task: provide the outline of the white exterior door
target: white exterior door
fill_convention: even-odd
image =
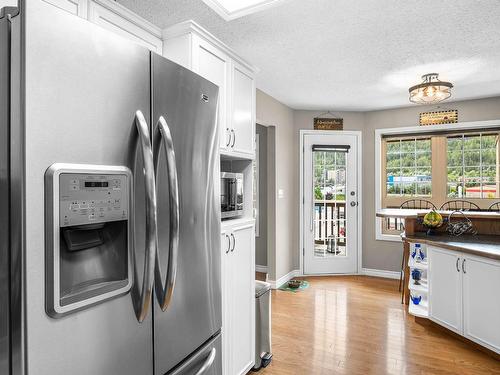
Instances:
[[[429,267],[429,284],[430,302],[429,306],[430,312],[430,319],[457,333],[462,334],[462,274],[460,253],[440,249],[433,247],[428,247]]]
[[[322,132],[313,132],[303,135],[303,213],[303,242],[304,274],[315,274],[356,273],[358,258],[358,224],[359,206],[358,157],[360,135],[341,132],[330,134]]]
[[[467,255],[462,259],[463,285],[464,336],[499,353],[500,353],[500,301],[498,289],[500,282],[500,262],[481,257],[476,257]]]

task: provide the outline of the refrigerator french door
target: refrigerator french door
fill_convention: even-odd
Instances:
[[[0,43],[2,63],[8,61],[8,69],[0,68],[2,122],[0,132],[4,136],[0,164],[0,190],[8,194],[9,202],[0,196],[2,233],[0,257],[9,264],[1,275],[9,281],[0,287],[2,302],[0,315],[0,373],[39,375],[52,374],[126,374],[221,374],[220,329],[221,325],[218,192],[214,191],[214,177],[218,171],[215,121],[218,90],[216,86],[190,72],[128,41],[40,0],[21,1],[20,13],[0,18]],[[63,284],[54,283],[53,274],[62,273],[66,258],[52,265],[51,219],[51,185],[47,183],[56,164],[94,170],[102,181],[104,170],[130,171],[130,230],[128,236],[129,250],[121,253],[130,265],[126,278],[133,286],[99,301],[96,290],[88,287],[89,302],[77,300],[74,310],[51,308],[49,295],[63,292]],[[72,253],[65,248],[65,256],[75,256],[69,276],[88,273],[104,276],[111,263],[84,260],[103,253],[99,248],[87,253],[76,250]],[[107,183],[91,181],[88,186],[114,190]],[[86,186],[69,181],[70,186],[78,189]],[[60,243],[68,239],[61,232]],[[67,299],[74,300],[73,290]]]
[[[215,118],[217,106],[218,88],[190,71],[152,52],[152,111],[155,122],[153,131],[158,197],[158,248],[159,260],[156,275],[156,292],[159,302],[155,304],[154,311],[155,374],[162,375],[173,368],[204,343],[217,335],[222,325],[221,310],[220,251],[220,213],[219,192],[214,190],[218,176],[218,136]],[[214,366],[206,374],[220,375],[221,370]],[[209,355],[199,359],[200,363],[209,362]],[[216,349],[220,359],[220,349]],[[174,222],[177,216],[178,225]]]

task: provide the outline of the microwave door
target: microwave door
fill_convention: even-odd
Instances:
[[[222,177],[221,182],[221,211],[223,214],[229,211],[230,209],[230,187],[228,181],[228,179]]]
[[[243,210],[243,180],[241,179],[235,179],[235,184],[234,182],[235,190],[236,190],[234,196],[236,200],[235,205],[235,211],[239,214],[241,214]]]
[[[236,180],[233,178],[229,179],[228,178],[229,190],[229,209],[232,213],[233,212],[236,210],[236,184]]]

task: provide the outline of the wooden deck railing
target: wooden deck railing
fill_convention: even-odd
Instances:
[[[345,245],[345,201],[337,201],[315,200],[314,222],[315,234],[315,243],[320,244],[326,244],[326,241],[329,236],[334,236],[338,238],[337,243],[342,246]]]

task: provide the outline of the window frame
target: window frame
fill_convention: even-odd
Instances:
[[[421,138],[432,137],[431,145],[432,163],[432,176],[437,175],[443,177],[432,179],[432,197],[415,196],[416,199],[420,198],[428,200],[432,202],[437,206],[450,199],[447,195],[447,149],[446,145],[448,133],[472,132],[490,132],[496,128],[500,130],[500,119],[498,120],[463,122],[454,124],[450,124],[426,126],[413,126],[379,129],[375,129],[375,188],[376,212],[384,207],[391,206],[398,206],[405,201],[412,198],[408,196],[394,197],[387,199],[386,190],[386,177],[385,172],[386,156],[384,150],[385,138],[392,136],[401,136],[401,138]],[[383,233],[382,228],[382,218],[376,218],[375,223],[376,226],[375,231],[377,240],[393,241],[400,241],[400,233]],[[494,202],[494,199],[486,198],[463,198],[475,203],[485,203],[485,201]]]

